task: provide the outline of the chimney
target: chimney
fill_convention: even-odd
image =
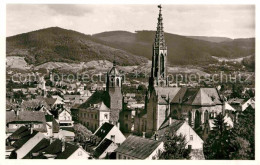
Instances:
[[[62,151],[60,152],[64,152],[65,151],[66,143],[65,145],[65,141],[66,140],[62,139]]]
[[[116,125],[118,128],[119,130],[120,128],[120,123],[118,121]]]
[[[50,136],[50,144],[52,144],[53,140],[53,136]]]
[[[169,125],[173,124],[172,123],[172,117],[170,115],[169,120]]]
[[[156,140],[158,140],[158,136],[157,131],[154,136],[154,140],[158,141]]]
[[[145,138],[145,132],[143,132],[143,138]]]
[[[30,131],[30,134],[33,134],[33,128],[31,127],[33,127],[31,123],[30,125],[30,129],[29,127]]]

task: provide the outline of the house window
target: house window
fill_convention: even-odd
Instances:
[[[191,150],[192,149],[192,145],[188,145],[188,149]]]
[[[118,154],[118,158],[121,159],[121,154]]]
[[[193,135],[190,135],[190,140],[193,140]]]
[[[104,117],[106,119],[108,119],[108,114],[105,114]]]
[[[126,119],[128,119],[128,115],[126,113],[125,118]]]
[[[78,154],[78,156],[82,156],[82,151],[79,151]]]
[[[93,114],[91,114],[91,118],[93,118]]]
[[[97,115],[95,115],[95,119],[97,119]]]

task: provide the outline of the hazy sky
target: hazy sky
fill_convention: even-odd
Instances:
[[[136,30],[155,30],[156,28],[158,13],[157,5],[60,5],[43,5],[39,4],[35,5],[21,5],[7,4],[7,36],[10,36],[44,28],[58,26],[62,28],[69,29],[88,34],[93,34],[106,31],[121,30],[134,32]],[[218,36],[234,38],[238,38],[255,37],[255,7],[252,5],[163,5],[162,13],[163,13],[164,30],[171,33],[183,35],[202,36]]]

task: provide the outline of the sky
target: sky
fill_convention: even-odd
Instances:
[[[65,5],[59,4],[53,4],[49,5],[45,4],[7,4],[6,15],[6,30],[7,36],[11,36],[36,30],[55,26],[76,31],[87,34],[94,34],[106,31],[111,31],[120,30],[134,32],[137,30],[156,30],[158,11],[157,5],[90,5],[86,4],[82,5],[78,4],[74,5],[70,4]],[[244,38],[255,37],[255,5],[174,5],[162,5],[162,9],[164,28],[165,31],[170,33],[189,36],[214,36],[234,38]]]

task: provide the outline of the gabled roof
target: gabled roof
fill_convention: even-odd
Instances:
[[[139,159],[145,159],[151,155],[158,147],[162,142],[163,141],[158,141],[150,139],[146,139],[141,137],[131,135],[114,151]]]
[[[169,87],[154,87],[155,92],[158,97],[158,102],[162,104],[168,104],[168,102],[170,103],[171,101],[176,95],[181,88]]]
[[[26,136],[25,136],[18,140],[13,143],[12,146],[16,148],[17,149],[21,148],[21,147],[33,137],[39,132],[37,131],[33,131],[32,134],[30,134]]]
[[[6,113],[6,124],[11,123],[41,123],[43,124],[43,128],[39,128],[35,129],[41,132],[46,132],[46,121],[44,112],[32,111],[19,111],[17,116],[14,111],[9,111],[7,112]]]
[[[22,158],[25,159],[30,159],[31,158],[31,154],[33,153],[37,153],[48,147],[50,144],[49,140],[45,138],[43,138],[36,146],[31,149],[31,151],[27,152],[29,153]]]
[[[42,152],[44,152],[46,154],[57,154],[61,152],[62,150],[62,144],[61,140],[57,139],[55,141],[51,143],[48,147],[42,150]]]
[[[172,120],[170,125],[170,121],[169,118],[167,118],[160,127],[157,132],[157,133],[159,140],[163,140],[164,139],[166,134],[173,134],[177,132],[184,123],[186,121],[182,120],[180,120],[170,119]]]
[[[108,107],[110,107],[110,97],[108,92],[106,91],[97,91],[91,95],[87,100],[87,101],[79,106],[79,108],[81,108],[85,109],[89,107],[94,104],[97,104],[102,102]]]
[[[45,100],[48,105],[52,105],[56,102],[57,98],[45,98]]]
[[[235,109],[227,102],[224,103],[224,108],[225,110],[236,111],[236,109]]]
[[[209,96],[201,89],[200,89],[196,95],[196,96],[193,101],[192,104],[193,105],[215,105],[215,104]]]
[[[73,145],[69,143],[65,143],[65,150],[63,152],[59,153],[55,159],[66,159],[70,157],[79,147],[75,145]]]
[[[27,127],[23,126],[22,126],[19,128],[13,133],[8,137],[8,139],[13,140],[18,140],[30,134],[30,132]]]
[[[98,158],[101,154],[103,154],[106,150],[106,149],[114,142],[108,139],[106,137],[99,146],[95,149],[94,156]]]
[[[171,103],[176,104],[180,104],[195,105],[208,106],[213,105],[217,105],[222,104],[221,98],[220,97],[216,89],[214,88],[182,88],[176,95],[172,100]]]
[[[111,129],[115,126],[109,123],[105,122],[95,133],[94,135],[95,135],[100,138],[101,138],[101,142],[111,130]]]

